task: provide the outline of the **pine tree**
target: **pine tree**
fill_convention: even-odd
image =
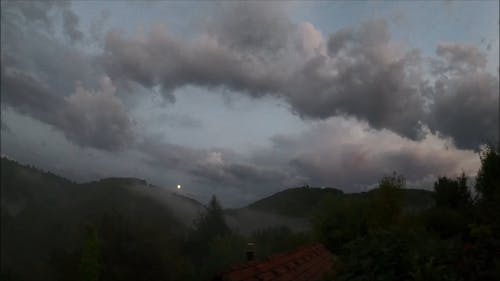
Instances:
[[[101,269],[101,262],[100,243],[95,226],[89,225],[86,230],[86,239],[82,254],[80,261],[80,279],[83,281],[95,281],[99,280]]]

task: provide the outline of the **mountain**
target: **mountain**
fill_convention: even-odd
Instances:
[[[90,229],[97,228],[103,247],[104,263],[113,261],[103,274],[103,280],[140,280],[150,276],[162,276],[162,280],[180,280],[182,276],[171,275],[177,272],[191,272],[185,250],[180,242],[185,240],[193,221],[206,208],[196,200],[149,184],[144,180],[132,178],[110,178],[79,184],[53,174],[3,158],[1,162],[1,249],[1,280],[73,280],[78,273],[78,268]],[[349,199],[370,198],[376,191],[348,194],[333,188],[300,187],[284,190],[242,208],[225,210],[225,220],[232,230],[249,237],[256,231],[285,226],[293,232],[308,232],[310,228],[310,217],[330,196]],[[432,192],[420,190],[403,189],[404,207],[413,212],[433,205]]]
[[[284,190],[265,198],[259,200],[242,209],[282,215],[287,217],[300,218],[308,218],[329,198],[334,197],[348,199],[367,199],[372,197],[376,194],[376,189],[360,193],[344,193],[340,190],[333,188],[303,187],[298,187]],[[429,208],[434,204],[433,191],[414,189],[407,189],[401,189],[403,201],[403,207],[406,211],[413,212]]]
[[[321,203],[324,198],[331,196],[342,196],[344,193],[340,190],[332,188],[297,187],[299,188],[292,188],[281,191],[270,196],[257,201],[247,206],[248,209],[274,213],[286,216],[295,217],[308,217],[314,209],[316,209]]]
[[[199,202],[148,184],[142,180],[130,178],[111,178],[83,184],[78,184],[48,172],[41,171],[33,167],[21,165],[14,161],[2,157],[1,162],[1,257],[2,275],[15,275],[11,279],[36,280],[42,276],[47,280],[66,279],[67,276],[58,276],[57,267],[63,267],[73,259],[73,264],[79,264],[77,253],[84,243],[85,237],[85,229],[90,225],[98,226],[108,246],[123,249],[114,244],[120,243],[120,235],[129,237],[126,242],[136,245],[140,243],[164,243],[173,237],[181,237],[204,206]],[[140,244],[141,248],[153,253],[158,245],[146,245]],[[135,260],[142,253],[131,252],[128,259]],[[125,266],[121,269],[121,273],[127,271]]]

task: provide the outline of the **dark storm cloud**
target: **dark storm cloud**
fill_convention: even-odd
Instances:
[[[323,56],[310,61],[290,80],[292,85],[288,90],[290,103],[299,114],[304,116],[323,119],[336,115],[352,115],[367,121],[373,128],[388,128],[400,134],[413,138],[417,137],[420,121],[423,113],[422,109],[423,101],[421,90],[425,87],[425,81],[420,77],[419,68],[420,57],[418,52],[414,50],[407,52],[396,46],[391,44],[389,31],[386,22],[381,20],[363,24],[358,30],[341,30],[331,36],[328,46],[329,57]]]
[[[251,186],[255,188],[266,186],[266,188],[270,186],[275,189],[281,187],[293,185],[295,183],[292,177],[284,171],[283,167],[277,167],[273,168],[261,167],[254,164],[244,163],[227,163],[221,156],[213,155],[213,151],[207,158],[197,163],[190,173],[203,180],[211,182],[213,184],[221,184],[238,187]],[[215,157],[220,157],[217,159],[212,159]]]
[[[470,73],[457,77],[445,78],[439,79],[436,83],[435,94],[428,122],[430,127],[448,136],[452,136],[458,146],[464,148],[477,148],[483,143],[495,144],[498,139],[498,124],[499,120],[498,111],[498,100],[499,82],[498,78],[484,72]]]
[[[187,85],[196,85],[209,88],[222,87],[254,96],[272,95],[289,102],[293,112],[304,118],[325,119],[334,116],[354,116],[369,123],[375,129],[385,128],[412,139],[418,139],[423,125],[454,138],[457,144],[465,148],[477,148],[477,143],[489,138],[486,128],[493,128],[482,116],[470,115],[470,122],[485,124],[480,131],[460,132],[450,128],[459,128],[462,122],[448,124],[445,120],[452,122],[454,112],[451,107],[439,104],[447,99],[440,98],[438,83],[426,76],[427,60],[421,56],[419,50],[406,48],[391,39],[389,27],[385,20],[376,20],[364,23],[357,27],[341,29],[330,35],[325,43],[320,32],[311,23],[292,24],[280,8],[253,3],[247,4],[224,5],[208,23],[201,36],[195,39],[180,39],[159,28],[153,29],[148,35],[141,38],[130,38],[116,32],[109,33],[106,42],[106,52],[102,60],[109,75],[114,79],[134,81],[149,89],[159,85],[169,99],[174,100],[171,90]],[[467,78],[470,73],[485,70],[486,56],[477,48],[460,44],[442,44],[437,47],[438,59],[431,59],[432,74],[436,77],[455,75],[458,80]],[[478,92],[472,87],[465,87],[462,94],[458,90],[450,100],[460,104],[455,105],[464,109],[470,105],[460,95],[478,95],[478,103],[490,102],[498,91],[493,86]],[[440,120],[435,111],[429,112],[429,108],[449,117]],[[491,86],[499,78],[491,76]]]
[[[84,35],[79,29],[79,17],[70,9],[71,3],[67,1],[7,1],[2,1],[2,10],[7,10],[1,14],[8,17],[16,16],[17,23],[21,23],[29,25],[32,27],[41,29],[47,32],[54,32],[54,18],[58,13],[62,18],[62,32],[72,41],[78,41],[82,39]],[[9,23],[9,29],[12,27]]]
[[[477,47],[468,45],[452,43],[448,43],[446,44],[441,44],[437,46],[436,52],[438,56],[444,59],[444,61],[434,61],[434,73],[439,74],[448,72],[459,73],[465,73],[484,68],[486,66],[487,62],[486,54],[480,51]]]
[[[109,18],[111,14],[109,10],[103,10],[97,15],[95,17],[92,21],[89,27],[89,35],[91,40],[95,43],[100,44],[103,40],[103,38],[105,30],[105,25]]]
[[[2,12],[2,16],[11,17],[17,17],[16,21],[21,22],[25,24],[36,25],[44,29],[48,30],[52,30],[53,24],[49,11],[55,7],[61,7],[65,5],[65,3],[61,1],[1,1]],[[5,29],[8,30],[12,27],[7,20],[8,28]]]
[[[54,95],[46,85],[32,77],[18,72],[2,68],[1,81],[1,92],[2,102],[19,112],[30,116],[61,130],[68,139],[82,146],[88,146],[108,150],[117,150],[129,143],[132,139],[131,122],[122,103],[114,94],[114,89],[109,79],[103,78],[99,92],[91,92],[78,85],[75,93],[67,97],[62,97],[58,95]]]
[[[304,59],[300,56],[306,57],[314,46],[305,41],[308,30],[292,24],[280,8],[259,3],[239,3],[232,5],[223,5],[223,9],[215,13],[214,19],[203,25],[202,35],[193,39],[178,38],[167,32],[166,28],[159,26],[153,27],[148,34],[134,37],[127,37],[115,30],[106,35],[105,52],[101,60],[108,73],[113,79],[134,81],[147,88],[160,86],[168,100],[174,100],[172,90],[187,85],[194,85],[211,88],[218,87],[226,88],[256,97],[272,93],[277,95],[281,94],[291,75],[297,67],[295,60],[299,59],[298,63]]]
[[[146,156],[145,161],[153,167],[160,167],[164,169],[181,171],[191,176],[198,182],[202,184],[208,184],[212,186],[236,188],[250,190],[257,193],[284,187],[295,186],[302,182],[300,177],[288,171],[285,167],[265,165],[247,160],[245,161],[243,156],[226,149],[195,149],[180,145],[163,142],[151,139],[145,139],[138,145],[138,149]]]
[[[288,18],[281,3],[266,3],[266,5],[257,2],[242,2],[235,5],[220,5],[214,16],[207,23],[209,33],[213,36],[223,45],[235,50],[252,53],[268,52],[268,54],[274,54],[284,49],[288,48],[289,41],[295,27]]]
[[[59,130],[73,143],[105,150],[115,150],[129,146],[144,157],[144,161],[152,166],[180,171],[202,183],[243,188],[275,188],[301,185],[309,180],[311,184],[340,186],[349,190],[375,183],[381,175],[395,171],[403,173],[411,180],[458,172],[463,168],[471,172],[477,163],[474,153],[455,148],[477,148],[480,143],[497,138],[498,118],[498,78],[484,71],[487,57],[477,48],[461,44],[449,43],[437,46],[437,57],[429,63],[417,50],[405,48],[392,40],[388,24],[383,20],[370,21],[355,27],[341,29],[326,37],[310,23],[292,23],[280,3],[269,6],[262,3],[231,3],[223,6],[196,36],[177,37],[158,24],[147,33],[130,36],[117,30],[104,32],[102,28],[109,14],[103,13],[90,25],[90,34],[83,34],[80,30],[78,17],[67,2],[2,2],[2,104],[50,125]],[[165,98],[175,101],[174,90],[187,85],[194,85],[214,90],[227,89],[257,98],[268,95],[287,101],[292,111],[304,118],[316,119],[321,125],[302,134],[277,137],[273,139],[273,150],[256,152],[248,157],[221,149],[196,149],[135,136],[133,123],[123,102],[116,94],[115,85],[133,85],[128,88],[133,95],[137,86],[141,91],[160,88]],[[91,52],[84,52],[76,41],[102,39]],[[170,121],[181,126],[199,126],[187,119],[177,120],[170,115]],[[453,137],[454,143],[448,141],[445,137]],[[63,41],[57,33],[67,36]]]
[[[98,84],[94,81],[97,74],[99,76],[103,74],[96,65],[91,57],[72,45],[62,42],[57,38],[55,25],[58,21],[57,12],[61,12],[61,5],[68,2],[55,2],[59,5],[49,5],[53,2],[24,2],[16,1],[3,3],[2,12],[2,67],[16,70],[31,75],[42,81],[58,95],[66,95],[73,90],[76,81],[80,81],[86,86],[94,87]],[[36,17],[30,17],[33,13]],[[32,8],[42,6],[36,9]]]
[[[303,117],[324,118],[340,114],[354,115],[364,119],[376,128],[388,128],[414,138],[417,134],[423,102],[420,92],[425,83],[418,75],[419,56],[417,51],[404,52],[390,45],[388,28],[384,21],[363,24],[359,31],[341,31],[343,43],[339,44],[339,54],[332,57],[320,53],[321,45],[317,44],[317,53],[307,57],[304,49],[296,48],[296,43],[300,41],[302,47],[310,44],[311,36],[299,32],[299,28],[290,24],[281,23],[281,18],[275,19],[266,13],[259,13],[256,19],[264,18],[258,22],[251,16],[240,18],[237,10],[220,17],[220,26],[232,26],[228,29],[224,28],[215,29],[212,35],[191,41],[182,40],[171,36],[161,29],[154,30],[144,39],[127,38],[115,32],[108,34],[104,61],[109,74],[116,79],[129,79],[147,87],[159,85],[168,90],[190,84],[211,87],[221,86],[256,96],[271,94],[283,97],[289,101],[295,111]],[[267,32],[273,32],[279,43],[269,43],[268,37],[273,37]],[[239,34],[233,28],[245,28]],[[334,34],[332,40],[336,41],[339,35]],[[309,33],[317,32],[313,26]],[[261,50],[269,50],[268,54]],[[234,25],[227,24],[234,21]]]
[[[61,111],[60,119],[58,123],[59,127],[69,139],[74,141],[81,146],[89,146],[106,150],[118,150],[124,148],[133,141],[134,136],[132,130],[132,124],[125,107],[120,99],[115,96],[116,89],[108,78],[104,76],[101,80],[99,91],[89,91],[77,85],[76,92],[65,99],[66,105]]]
[[[256,96],[261,95],[273,89],[276,75],[268,71],[262,72],[257,63],[243,63],[240,56],[209,38],[201,38],[192,43],[176,39],[165,33],[164,28],[159,27],[149,33],[145,40],[125,37],[116,31],[108,34],[106,38],[105,55],[101,58],[108,73],[113,79],[122,80],[130,80],[149,88],[156,86],[161,86],[163,93],[168,99],[173,100],[172,90],[185,85],[195,85],[209,87],[217,87],[222,86],[235,90],[247,92]]]
[[[194,163],[203,157],[204,151],[190,148],[180,145],[162,142],[152,138],[146,138],[138,142],[137,146],[138,150],[144,154],[145,158],[144,160],[149,164],[156,167],[160,167],[168,169],[187,170],[191,168]]]
[[[66,35],[73,41],[79,41],[83,39],[84,35],[78,28],[79,23],[79,19],[77,15],[72,11],[68,9],[64,9],[62,13],[63,19],[63,30]]]
[[[1,95],[3,104],[61,130],[68,139],[79,145],[108,150],[118,150],[132,141],[131,122],[122,103],[115,95],[115,89],[111,82],[92,62],[92,57],[86,55],[78,49],[58,41],[53,35],[55,19],[54,15],[62,12],[63,22],[63,34],[67,34],[72,41],[81,39],[78,28],[78,17],[70,10],[67,2],[16,2],[2,3],[2,86]],[[4,33],[4,27],[9,31]]]
[[[487,143],[494,144],[498,138],[498,125],[499,119],[498,112],[499,78],[485,71],[487,61],[486,56],[477,47],[468,45],[447,43],[438,45],[436,52],[439,58],[432,61],[433,73],[437,75],[433,91],[433,97],[427,122],[430,128],[453,138],[458,146],[464,148],[477,148],[482,144]]]
[[[2,103],[12,107],[21,113],[30,115],[35,118],[47,123],[55,123],[57,119],[52,113],[55,109],[64,107],[64,100],[59,96],[53,94],[43,83],[28,75],[14,71],[12,71],[2,67],[1,76],[1,91]]]

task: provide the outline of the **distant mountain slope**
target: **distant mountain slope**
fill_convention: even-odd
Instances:
[[[65,257],[77,251],[83,242],[86,226],[90,223],[97,225],[112,236],[116,228],[121,229],[119,233],[129,233],[135,237],[145,236],[156,241],[170,237],[181,236],[186,228],[204,207],[196,201],[147,184],[144,180],[128,178],[113,178],[82,184],[77,184],[58,176],[27,166],[21,165],[14,161],[2,157],[1,164],[1,258],[2,274],[8,273],[22,280],[52,280],[65,278],[56,276],[54,262],[55,252],[69,253],[57,256]],[[29,267],[29,271],[23,270]]]
[[[287,216],[296,217],[308,217],[314,209],[320,205],[323,199],[329,196],[342,196],[343,192],[337,189],[331,188],[298,187],[300,188],[295,188],[287,189],[257,201],[247,206],[248,209],[274,213]]]
[[[347,194],[338,189],[330,188],[301,187],[283,190],[270,196],[259,200],[247,206],[246,209],[299,218],[308,218],[322,203],[326,199],[330,197],[336,197],[350,199],[366,199],[374,196],[375,190],[359,193],[353,193]],[[417,211],[431,207],[434,203],[433,192],[431,191],[416,189],[402,189],[403,197],[403,206],[406,211]]]
[[[94,211],[129,206],[136,198],[147,200],[152,200],[159,204],[184,221],[189,218],[193,218],[193,214],[197,214],[204,206],[199,202],[193,199],[149,184],[144,180],[133,178],[108,178],[88,183],[78,184],[51,173],[42,171],[30,166],[25,166],[6,158],[2,158],[1,167],[1,204],[6,210],[9,215],[15,215],[25,207],[30,206],[53,208],[77,208],[88,203],[93,206]]]
[[[424,210],[429,208],[433,206],[435,202],[434,199],[434,192],[428,190],[409,188],[399,190],[403,193],[402,197],[404,210],[411,212]],[[357,193],[363,196],[375,196],[376,188],[365,193]],[[357,194],[350,194],[355,196]]]
[[[171,247],[178,247],[178,243],[173,241],[181,241],[188,227],[205,207],[196,200],[151,185],[143,180],[132,178],[110,178],[82,184],[78,184],[53,174],[28,166],[21,165],[14,161],[2,157],[1,162],[1,241],[0,256],[2,277],[6,274],[16,280],[68,280],[67,276],[59,276],[58,268],[67,268],[66,260],[70,259],[69,264],[78,264],[78,248],[82,248],[86,225],[91,224],[96,225],[109,247],[115,247],[106,252],[113,253],[128,248],[126,253],[116,253],[117,257],[126,256],[125,265],[129,262],[134,263],[139,260],[147,261],[150,254],[160,255],[174,251]],[[310,229],[309,218],[326,199],[333,196],[347,199],[368,198],[376,192],[372,191],[363,193],[345,194],[341,191],[333,188],[292,188],[277,193],[257,201],[244,208],[225,210],[227,222],[233,230],[245,234],[249,234],[256,230],[272,227],[286,226],[295,231],[306,231]],[[418,210],[433,205],[432,192],[422,190],[404,189],[405,206],[406,210]],[[116,270],[126,275],[130,266],[124,266]],[[127,245],[133,240],[134,247],[122,246]],[[147,249],[143,253],[136,249]],[[165,265],[156,265],[161,269]]]

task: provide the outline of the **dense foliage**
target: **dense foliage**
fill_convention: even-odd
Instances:
[[[405,186],[404,178],[396,174],[382,178],[374,196],[351,200],[332,198],[319,209],[313,220],[314,228],[317,238],[339,256],[340,263],[337,267],[335,280],[500,280],[500,196],[500,153],[488,147],[481,154],[482,165],[474,185],[468,185],[468,180],[464,174],[455,179],[440,177],[434,185],[435,206],[421,212],[402,212],[402,199],[400,190]]]

